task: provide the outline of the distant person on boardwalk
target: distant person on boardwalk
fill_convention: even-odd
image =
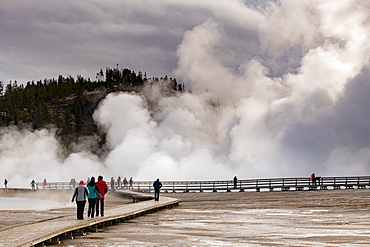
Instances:
[[[159,196],[160,190],[162,186],[162,184],[158,178],[156,181],[154,181],[153,185],[154,189],[154,193],[155,201],[159,201]]]
[[[35,186],[36,188],[36,184],[35,180],[32,180],[30,184],[32,189],[36,189]]]
[[[120,175],[117,179],[117,187],[118,189],[122,188],[121,179]]]
[[[112,177],[110,182],[111,190],[114,191],[115,189],[115,182],[114,177]]]
[[[125,176],[123,180],[124,189],[127,189],[128,182]]]
[[[133,189],[133,178],[131,177],[129,181],[129,188],[132,189]]]
[[[70,189],[74,188],[74,180],[72,177],[69,183],[69,187]]]
[[[84,218],[83,219],[84,210],[86,202],[86,198],[88,194],[88,191],[86,187],[84,186],[85,184],[83,180],[82,179],[79,183],[79,185],[75,189],[71,202],[75,202],[73,201],[76,200],[77,208],[77,219],[79,220],[83,220]]]
[[[90,180],[91,181],[87,184],[87,188],[89,192],[87,196],[88,200],[88,217],[94,218],[95,208],[97,197],[97,195],[101,197],[101,195],[98,191],[95,181],[95,177],[91,177]]]
[[[7,188],[8,180],[6,179],[5,178],[4,183],[5,188]]]
[[[98,178],[98,182],[96,182],[96,186],[98,190],[99,194],[97,194],[96,205],[96,216],[99,216],[99,212],[101,216],[104,216],[104,203],[105,195],[108,191],[108,187],[107,183],[103,180],[103,176],[99,175]]]
[[[315,185],[316,185],[316,178],[315,173],[312,173],[311,176],[312,184]]]
[[[45,189],[45,187],[47,184],[47,182],[45,178],[43,181],[43,189]]]
[[[233,180],[234,184],[234,189],[238,188],[237,187],[237,183],[238,181],[237,176],[234,176]]]

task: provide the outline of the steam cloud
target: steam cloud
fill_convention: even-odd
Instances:
[[[266,2],[261,6],[252,1],[219,1],[208,10],[216,13],[213,17],[187,31],[177,49],[178,63],[175,77],[193,92],[167,98],[156,95],[155,109],[148,107],[144,96],[124,93],[108,95],[94,114],[94,119],[108,134],[109,155],[103,159],[95,156],[85,150],[73,153],[66,159],[59,159],[60,145],[49,131],[23,132],[10,128],[1,129],[0,164],[2,175],[15,183],[23,186],[33,179],[42,179],[67,181],[72,177],[83,179],[93,175],[103,174],[106,178],[122,176],[133,177],[137,180],[152,180],[158,177],[164,180],[182,180],[231,179],[235,174],[241,179],[262,177],[307,176],[313,172],[321,176],[348,175],[368,175],[370,171],[370,112],[369,108],[370,82],[369,60],[370,50],[370,2],[355,0],[333,1],[315,0],[311,1],[294,1]]]

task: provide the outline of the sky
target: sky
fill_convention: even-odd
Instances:
[[[0,6],[0,80],[5,83],[16,80],[20,84],[30,81],[69,75],[94,78],[100,68],[120,66],[135,71],[146,72],[148,77],[174,76],[192,93],[184,93],[175,97],[164,97],[159,90],[147,90],[146,96],[123,93],[108,96],[94,113],[95,122],[108,133],[107,156],[101,157],[91,154],[88,147],[98,141],[92,137],[75,144],[75,152],[65,157],[52,130],[28,131],[12,127],[0,129],[0,174],[16,185],[28,185],[31,180],[67,181],[72,177],[80,179],[103,174],[108,181],[110,177],[133,177],[138,180],[151,180],[158,177],[164,180],[210,180],[231,179],[236,175],[241,179],[275,177],[308,177],[313,171],[319,176],[345,176],[368,175],[370,171],[370,112],[369,108],[370,78],[369,64],[370,48],[370,2],[360,0],[264,1],[221,0],[187,1],[168,0],[150,1],[115,1],[50,1],[2,0]],[[147,98],[156,103],[156,109],[147,107]]]

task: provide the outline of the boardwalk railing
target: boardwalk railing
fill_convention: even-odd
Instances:
[[[233,191],[238,191],[242,192],[250,190],[258,191],[274,191],[275,189],[279,189],[283,191],[294,190],[314,190],[319,189],[323,190],[330,189],[342,189],[340,188],[351,189],[355,188],[364,189],[370,185],[370,176],[354,176],[352,177],[319,177],[314,181],[310,178],[281,178],[259,179],[238,180],[236,184],[234,184],[233,180],[213,181],[162,181],[163,186],[161,191],[170,192],[204,192],[209,191],[213,192],[224,191],[228,192]],[[121,184],[114,183],[114,189],[132,189],[142,191],[153,191],[153,181],[137,181],[133,183],[132,187],[124,186]],[[45,184],[41,183],[37,183],[37,189],[73,189],[76,185],[71,184],[68,182],[51,182]],[[109,187],[112,189],[112,183],[107,182]]]

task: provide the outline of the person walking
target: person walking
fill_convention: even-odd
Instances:
[[[32,180],[30,184],[32,189],[34,190],[35,188],[36,183],[35,180]]]
[[[92,177],[91,176],[90,181],[87,185],[88,192],[89,192],[87,196],[88,200],[88,217],[94,218],[95,206],[97,198],[97,196],[98,194],[101,198],[101,194],[98,191],[95,181],[95,177]]]
[[[154,189],[154,193],[155,201],[159,201],[159,196],[160,190],[162,186],[162,184],[158,178],[156,181],[154,181],[153,185]]]
[[[238,188],[237,187],[237,183],[238,181],[237,176],[234,176],[233,180],[234,182],[234,189]]]
[[[131,177],[129,181],[129,189],[133,189],[133,178]]]
[[[43,181],[43,188],[44,190],[47,184],[47,180],[45,178]]]
[[[128,182],[125,176],[123,180],[124,189],[127,189]]]
[[[114,177],[111,177],[110,186],[111,186],[111,190],[114,191],[115,189],[115,182]]]
[[[99,175],[98,177],[98,181],[96,184],[99,194],[97,194],[96,205],[96,216],[99,216],[99,212],[101,216],[104,216],[104,203],[105,195],[108,191],[108,187],[107,183],[103,180],[103,176]]]
[[[69,183],[69,188],[72,189],[74,184],[74,180],[72,177]]]
[[[73,201],[76,200],[77,208],[77,219],[79,220],[83,220],[84,218],[83,219],[84,210],[86,202],[86,198],[88,194],[88,191],[86,187],[84,186],[85,184],[83,180],[82,179],[79,183],[79,185],[75,189],[71,202],[75,202]]]
[[[7,188],[8,180],[6,179],[5,178],[4,183],[5,188]]]
[[[316,185],[316,177],[315,173],[312,173],[311,175],[312,185]]]
[[[122,189],[121,179],[120,175],[117,179],[117,189]]]

